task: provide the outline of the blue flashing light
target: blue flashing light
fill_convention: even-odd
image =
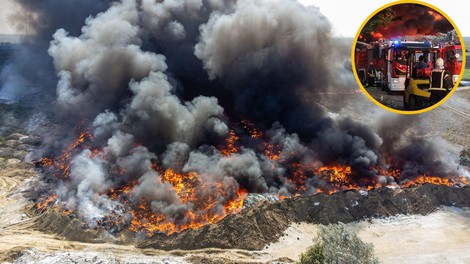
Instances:
[[[399,41],[397,40],[395,40],[392,42],[396,45],[400,44],[399,43]]]

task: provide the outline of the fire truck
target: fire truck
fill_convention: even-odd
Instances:
[[[356,45],[355,62],[357,74],[362,84],[366,84],[368,68],[373,64],[377,72],[375,84],[382,86],[383,90],[394,92],[403,92],[405,88],[407,65],[406,57],[408,52],[408,48],[427,47],[432,44],[427,41],[403,41],[396,39],[396,40],[367,43],[357,41]],[[454,86],[457,81],[461,72],[462,66],[462,48],[460,44],[455,44],[451,42],[440,46],[437,56],[433,50],[433,58],[424,58],[431,68],[433,67],[433,62],[436,56],[444,59],[445,63],[445,69],[451,73]]]
[[[458,80],[461,72],[462,66],[462,49],[461,45],[457,44],[446,44],[441,47],[440,52],[440,56],[444,61],[445,68],[452,76],[452,80],[454,85]]]
[[[375,85],[381,85],[383,77],[382,76],[384,71],[385,63],[382,50],[383,50],[384,46],[378,42],[368,43],[357,41],[355,49],[355,63],[357,75],[361,83],[365,86],[367,79],[367,75],[369,68],[372,64],[376,70],[377,74],[375,76]]]
[[[381,86],[383,90],[391,92],[402,92],[405,90],[406,70],[407,70],[406,59],[407,51],[405,46],[421,45],[426,42],[393,40],[385,42],[385,41],[369,43],[357,42],[356,47],[355,60],[356,70],[360,81],[364,85],[366,82],[368,68],[372,63],[377,71],[375,83]]]
[[[403,46],[397,46],[401,43],[396,40],[389,42],[384,50],[385,69],[382,81],[382,85],[383,89],[393,92],[400,91],[398,92],[404,91],[405,87],[406,71],[406,51],[400,48]]]

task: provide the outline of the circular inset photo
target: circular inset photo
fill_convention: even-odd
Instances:
[[[367,18],[356,35],[352,50],[352,65],[355,77],[359,85],[370,99],[379,106],[392,112],[404,114],[417,114],[433,109],[448,99],[455,90],[463,74],[465,62],[465,51],[463,39],[457,27],[447,15],[435,7],[423,2],[400,1],[392,3],[381,8]]]

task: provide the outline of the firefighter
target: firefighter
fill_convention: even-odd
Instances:
[[[429,66],[424,60],[424,56],[422,55],[420,55],[418,61],[415,65],[413,71],[413,76],[414,78],[421,77],[421,78],[424,77],[424,72],[420,72],[419,70],[426,68],[430,67]]]
[[[374,63],[371,61],[369,65],[369,66],[367,74],[367,80],[368,86],[374,86],[375,84],[375,79],[376,81],[377,72]]]
[[[428,64],[424,61],[424,56],[422,55],[419,56],[419,61],[416,63],[415,68],[417,69],[428,68]]]
[[[431,78],[434,78],[432,77],[433,73],[440,73],[438,74],[434,74],[435,75],[434,80],[434,84],[432,79],[431,80],[431,86],[434,87],[444,88],[448,90],[453,87],[452,82],[452,81],[449,74],[445,69],[444,65],[444,61],[442,58],[438,58],[436,61],[435,67],[436,68],[432,70]]]
[[[430,93],[431,91],[430,102],[432,103],[436,103],[443,99],[447,94],[448,92],[453,86],[451,78],[449,74],[445,69],[444,65],[444,61],[442,58],[438,58],[435,63],[435,67],[432,71],[430,77]]]

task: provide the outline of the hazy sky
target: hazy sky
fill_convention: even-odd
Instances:
[[[15,30],[9,25],[8,20],[8,16],[12,13],[10,12],[14,12],[16,4],[14,4],[14,0],[0,0],[0,34],[14,34]]]
[[[313,5],[319,7],[321,12],[328,18],[333,25],[334,32],[338,35],[348,37],[354,37],[359,28],[367,17],[382,6],[396,1],[378,0],[357,0],[353,1],[313,0],[298,0],[305,5]],[[436,7],[448,15],[457,26],[463,36],[470,36],[470,1],[466,0],[429,0],[422,2],[426,2]]]
[[[320,8],[320,10],[330,21],[333,25],[334,33],[341,36],[350,37],[354,36],[364,20],[373,12],[380,7],[394,1],[384,0],[360,0],[350,1],[344,0],[340,1],[326,0],[298,0],[305,5],[314,5]],[[470,11],[470,1],[464,0],[428,0],[427,2],[437,7],[450,16],[460,30],[463,36],[470,36],[470,18],[467,18]],[[15,10],[14,0],[0,0],[0,34],[11,34],[16,32],[8,23],[7,17]]]

